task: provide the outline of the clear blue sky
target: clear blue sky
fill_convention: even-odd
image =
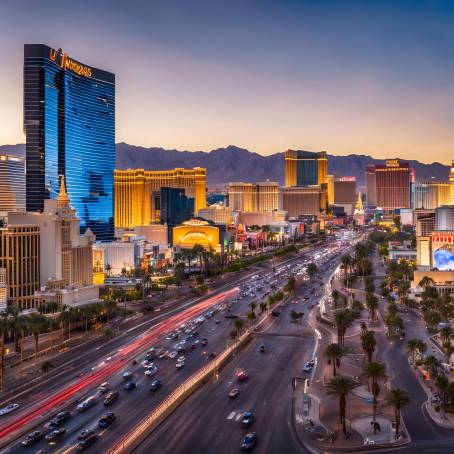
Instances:
[[[84,63],[112,71],[117,75],[117,140],[139,145],[204,151],[234,143],[265,155],[290,147],[329,151],[334,154],[365,153],[379,157],[396,156],[449,163],[454,153],[454,2],[414,1],[217,1],[108,1],[0,0],[0,144],[23,142],[22,123],[22,64],[24,43],[44,43],[63,50]]]

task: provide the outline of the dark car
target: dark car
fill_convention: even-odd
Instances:
[[[211,352],[208,357],[209,360],[211,360],[215,358],[217,356],[215,352]]]
[[[48,428],[53,429],[59,426],[71,418],[71,414],[69,411],[65,411],[59,413],[51,420],[47,426]]]
[[[129,381],[124,384],[123,389],[130,391],[136,388],[136,383],[132,381]]]
[[[250,451],[254,448],[257,442],[257,437],[255,432],[251,432],[246,435],[243,440],[241,447],[242,450]]]
[[[208,344],[208,340],[205,338],[204,337],[201,341],[201,343],[204,347],[205,346]]]
[[[60,437],[66,433],[66,429],[62,427],[63,428],[58,428],[52,431],[46,435],[45,439],[49,441],[53,441]]]
[[[150,391],[154,391],[158,390],[161,386],[161,380],[157,379],[153,381],[150,386]]]
[[[101,416],[101,417],[98,422],[98,427],[103,428],[105,428],[109,426],[113,423],[116,418],[115,414],[113,412],[109,412]]]
[[[262,345],[260,345],[259,350],[262,354],[263,353],[265,352],[265,347],[262,343]]]
[[[246,411],[243,415],[241,422],[241,423],[244,427],[248,427],[252,424],[254,420],[254,416],[252,412],[250,411]]]
[[[116,391],[110,391],[106,396],[103,403],[104,403],[105,406],[107,406],[111,404],[117,400],[119,396],[119,393]]]
[[[43,438],[43,434],[39,431],[35,431],[30,433],[23,439],[22,444],[24,446],[29,446],[42,439]]]
[[[77,439],[81,441],[85,440],[90,437],[90,436],[95,434],[93,430],[91,429],[83,429],[85,430],[81,431],[77,438]]]
[[[88,436],[88,437],[81,441],[77,444],[77,449],[80,451],[82,451],[94,444],[97,439],[97,438],[96,434],[92,433],[92,434]]]

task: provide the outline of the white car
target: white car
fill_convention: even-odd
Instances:
[[[178,362],[176,363],[176,367],[177,369],[181,369],[185,366],[185,362],[183,361]]]
[[[169,358],[173,359],[178,355],[177,351],[173,350],[175,351],[173,351],[169,354]]]
[[[158,370],[159,369],[155,366],[152,367],[148,368],[147,368],[144,373],[147,376],[151,376],[155,375]]]
[[[179,358],[178,356],[177,362],[185,362],[185,356],[180,356]]]
[[[19,408],[19,404],[13,403],[14,404],[10,404],[0,410],[0,415],[5,415],[10,413],[18,409]]]
[[[142,367],[147,368],[153,366],[153,362],[148,360],[143,360],[141,363]]]

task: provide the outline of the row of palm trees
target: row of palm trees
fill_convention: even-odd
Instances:
[[[4,364],[6,343],[10,342],[14,343],[15,350],[19,355],[19,378],[23,377],[24,344],[26,336],[34,336],[34,357],[36,362],[39,351],[39,339],[41,334],[48,334],[49,338],[48,349],[52,350],[56,344],[55,333],[59,333],[60,340],[69,346],[71,338],[71,331],[75,328],[84,328],[87,335],[90,328],[97,325],[102,317],[108,319],[116,310],[116,301],[108,300],[101,303],[94,303],[85,305],[78,308],[65,307],[58,312],[58,304],[51,302],[40,307],[40,313],[33,313],[29,315],[23,315],[16,306],[9,306],[0,318],[0,389],[3,389]]]

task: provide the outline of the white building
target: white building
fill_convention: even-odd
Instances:
[[[115,275],[121,274],[122,269],[130,270],[135,267],[135,246],[134,242],[124,242],[116,241],[114,242],[96,242],[93,246],[93,252],[98,267],[106,271],[106,274]]]

